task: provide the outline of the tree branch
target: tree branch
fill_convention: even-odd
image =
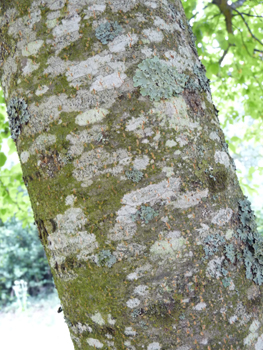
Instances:
[[[189,20],[189,21],[196,17],[198,13],[199,15],[199,12],[196,12]],[[211,3],[209,3],[209,4],[205,6],[202,10],[204,11],[205,9],[211,5]]]
[[[222,56],[218,62],[220,66],[221,64],[228,52],[230,47],[230,46],[229,44],[226,50],[225,50]]]
[[[233,34],[232,23],[232,7],[229,5],[227,0],[213,0],[212,3],[218,6],[222,14],[224,15],[226,24],[227,32]]]
[[[257,41],[263,46],[263,43],[257,38],[255,36],[252,32],[245,19],[242,13],[237,10],[233,8],[233,10],[237,12],[241,17],[243,21],[248,29],[249,32],[253,38]]]
[[[263,16],[252,15],[247,13],[239,12],[242,14],[247,16],[259,18],[263,18]],[[232,16],[238,16],[238,14],[234,15]]]

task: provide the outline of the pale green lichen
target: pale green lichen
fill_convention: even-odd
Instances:
[[[125,172],[126,177],[136,183],[137,183],[142,179],[143,175],[144,174],[140,171],[136,169],[132,168],[132,169]]]
[[[103,45],[108,44],[108,42],[114,40],[114,38],[118,36],[122,31],[122,27],[115,21],[116,22],[107,22],[103,24],[102,24],[96,29],[95,34],[98,40],[100,40]]]
[[[101,267],[102,266],[106,266],[111,268],[116,262],[117,260],[115,256],[109,251],[111,250],[103,250],[99,252],[98,256],[98,260],[97,265]]]
[[[133,221],[139,220],[147,224],[148,224],[150,220],[151,220],[159,214],[152,208],[148,206],[144,206],[142,205],[140,209],[133,215],[132,216]]]
[[[175,67],[168,66],[167,64],[162,62],[156,56],[151,59],[146,59],[138,65],[139,69],[136,70],[136,74],[133,78],[134,85],[135,87],[140,86],[140,93],[144,96],[149,95],[151,100],[160,101],[161,98],[169,98],[177,94],[179,94],[184,90],[185,84],[188,79],[187,75],[178,73]]]

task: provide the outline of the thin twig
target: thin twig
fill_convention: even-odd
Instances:
[[[230,44],[228,47],[224,52],[222,56],[218,62],[220,66],[222,62],[227,54],[230,47]]]
[[[241,13],[237,10],[233,8],[233,10],[237,12],[241,17],[243,21],[248,29],[249,32],[253,38],[257,41],[263,46],[263,43],[257,38],[255,36],[251,31],[251,30],[248,25],[242,14],[243,13]]]
[[[189,20],[189,21],[196,17],[198,13],[199,15],[199,12],[198,12],[192,16]],[[204,10],[209,6],[212,4],[210,2],[209,4],[205,6],[202,10]]]
[[[240,12],[240,14],[252,17],[259,18],[263,18],[263,16],[252,15],[247,13]],[[236,15],[232,15],[234,16],[238,16],[238,14],[234,14]]]

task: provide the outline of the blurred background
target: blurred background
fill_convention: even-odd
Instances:
[[[262,208],[263,188],[262,184],[263,158],[262,132],[263,104],[263,79],[262,75],[263,51],[263,17],[263,3],[254,0],[246,1],[232,13],[232,33],[227,30],[225,18],[220,9],[209,1],[182,0],[189,22],[196,37],[196,44],[199,56],[206,68],[213,96],[214,105],[219,109],[219,118],[231,155],[235,162],[241,188],[250,201],[257,218],[258,231],[263,234],[263,217]],[[4,98],[0,88],[0,258],[0,348],[12,350],[22,346],[28,350],[49,348],[53,349],[74,350],[62,313],[57,313],[60,303],[43,248],[38,237],[26,188],[23,183],[21,169],[14,143],[10,136],[8,120]]]

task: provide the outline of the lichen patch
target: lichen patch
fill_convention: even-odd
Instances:
[[[228,168],[230,164],[230,160],[229,157],[226,152],[222,151],[216,151],[214,156],[215,162],[225,165]]]
[[[37,40],[32,42],[31,42],[26,45],[27,46],[22,49],[22,55],[28,57],[26,56],[36,55],[43,44],[45,42],[42,40]]]
[[[220,209],[212,219],[211,222],[214,224],[218,224],[216,225],[222,226],[231,219],[233,212],[231,208],[227,208],[225,209]]]
[[[126,80],[127,75],[123,73],[121,74],[117,72],[115,72],[111,74],[106,76],[99,75],[96,79],[92,84],[90,88],[90,91],[94,91],[92,90],[98,91],[102,91],[108,89],[112,89],[120,87],[124,82],[125,78]]]
[[[81,126],[98,122],[104,119],[109,112],[107,109],[99,108],[95,108],[97,109],[92,109],[88,110],[83,113],[79,114],[75,119],[75,123]]]
[[[186,127],[192,130],[196,128],[199,130],[201,129],[200,125],[196,122],[191,122],[191,121],[188,115],[187,108],[185,101],[181,95],[177,97],[172,97],[167,100],[159,102],[153,102],[155,107],[152,111],[157,114],[161,126],[166,127],[172,128],[176,130],[184,130]]]
[[[131,47],[137,43],[138,41],[138,36],[135,34],[130,34],[128,35],[121,35],[117,37],[111,42],[109,44],[109,50],[114,53],[122,52],[126,50],[126,46]]]
[[[175,259],[182,258],[182,249],[184,248],[186,241],[181,235],[179,231],[172,231],[174,232],[170,232],[166,235],[165,239],[156,241],[152,246],[151,245],[150,251],[153,255],[157,255],[161,257],[166,257],[168,254],[169,258]]]

